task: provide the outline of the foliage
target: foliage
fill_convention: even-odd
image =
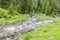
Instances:
[[[10,6],[11,6],[11,4],[12,0],[0,0],[0,7],[6,9]]]
[[[42,8],[42,12],[46,14],[51,16],[52,15],[53,16],[57,14],[57,8],[55,4],[55,0],[45,0],[47,1],[43,4]]]
[[[34,13],[39,11],[40,12],[44,13],[48,15],[55,15],[57,12],[56,13],[57,9],[57,8],[55,4],[55,0],[7,0],[3,1],[1,0],[0,4],[1,6],[1,8],[5,8],[6,10],[6,8],[13,11],[14,10],[15,10],[20,13]],[[2,7],[3,5],[4,7]],[[43,2],[44,1],[46,2]],[[26,2],[27,2],[27,3],[26,4]],[[5,6],[5,5],[6,5],[7,6]]]
[[[10,12],[7,10],[3,10],[5,9],[0,8],[0,18],[7,18],[11,15],[7,14]]]
[[[3,17],[7,19],[13,18],[14,19],[13,17],[17,16],[22,14],[26,14],[27,13],[27,14],[30,14],[31,17],[33,14],[35,14],[35,13],[39,13],[39,14],[46,14],[40,17],[40,16],[37,17],[38,20],[42,19],[41,20],[44,20],[45,18],[47,19],[50,19],[50,17],[49,16],[54,16],[58,14],[58,11],[57,8],[54,2],[55,0],[0,0],[0,10],[2,11],[0,12],[0,18],[1,18]],[[45,15],[49,15],[49,16],[45,16]],[[44,18],[41,17],[45,16]],[[18,17],[17,19],[19,19]],[[47,18],[46,18],[47,17]]]
[[[23,39],[21,40],[60,40],[60,20],[56,20],[58,21],[55,21],[51,24],[42,26],[33,32],[29,32],[23,36],[22,35]]]

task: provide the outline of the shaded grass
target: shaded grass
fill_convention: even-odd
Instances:
[[[42,26],[40,27],[42,28],[39,28],[33,32],[29,32],[26,34],[22,36],[22,40],[60,40],[60,20],[56,20],[58,21],[55,21],[51,24],[46,25]]]

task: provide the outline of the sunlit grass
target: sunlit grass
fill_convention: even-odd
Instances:
[[[33,32],[29,32],[23,36],[22,37],[23,40],[60,40],[60,20],[56,21],[55,21],[51,24],[46,25],[42,26]]]
[[[0,24],[13,24],[17,22],[21,22],[27,20],[29,17],[29,15],[25,14],[17,14],[19,15],[15,15],[10,18],[7,19],[7,18],[4,20],[0,20]]]

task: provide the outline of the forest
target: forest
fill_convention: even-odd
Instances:
[[[24,23],[19,25],[23,25],[24,27],[27,27],[27,28],[31,27],[32,28],[32,30],[31,29],[28,29],[32,31],[28,31],[27,33],[23,33],[23,35],[21,37],[19,37],[20,39],[19,40],[60,40],[60,0],[0,0],[0,25],[4,26],[4,25],[8,25],[9,26],[9,25],[14,25],[19,23]],[[37,29],[33,29],[33,27],[35,28],[35,26],[39,26]],[[7,39],[4,39],[4,40],[7,40]],[[39,26],[40,24],[41,26]],[[1,38],[0,40],[2,40]],[[43,22],[41,23],[41,22]],[[33,26],[33,25],[35,25]],[[47,20],[47,21],[46,20]],[[53,21],[53,22],[52,21]],[[25,23],[24,22],[25,22]],[[51,22],[52,22],[52,23]],[[25,24],[26,24],[26,25]],[[42,25],[41,24],[42,24]],[[28,25],[29,25],[29,26]],[[17,26],[16,26],[17,27]],[[28,27],[27,26],[28,26]],[[15,39],[14,40],[15,40]],[[18,40],[18,39],[17,39]]]

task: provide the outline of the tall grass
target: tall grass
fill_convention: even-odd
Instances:
[[[56,15],[57,13],[57,8],[55,4],[55,0],[48,0],[43,4],[42,8],[42,12],[46,14],[47,15],[51,15],[49,16],[53,15]]]
[[[41,14],[41,12],[47,15],[56,15],[57,13],[57,8],[55,4],[55,1],[57,0],[7,0],[5,1],[1,0],[0,3],[0,7],[6,9],[10,10],[8,11],[13,11],[13,10],[18,12],[21,13],[33,13],[40,12]],[[5,4],[5,2],[6,2],[6,3]]]

